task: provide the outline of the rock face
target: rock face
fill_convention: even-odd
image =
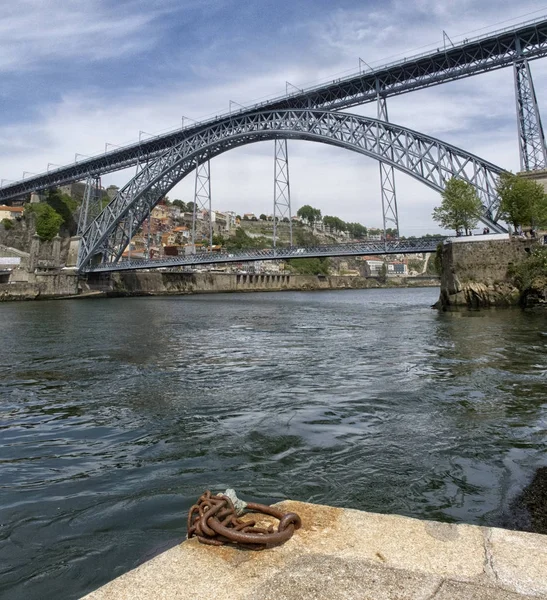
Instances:
[[[511,281],[510,267],[526,259],[534,241],[506,237],[502,239],[482,241],[476,238],[455,239],[442,245],[442,255],[441,295],[437,307],[445,310],[458,307],[475,308],[518,306],[524,302],[520,292]]]

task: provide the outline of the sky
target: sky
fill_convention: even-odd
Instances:
[[[231,101],[247,106],[259,100],[284,94],[287,81],[300,88],[357,72],[360,58],[373,66],[442,46],[443,30],[455,41],[546,15],[547,6],[526,0],[517,3],[504,0],[254,0],[0,0],[0,179],[20,180],[24,173],[41,173],[49,166],[73,163],[76,154],[91,155],[181,126],[182,117],[198,120],[227,112]],[[509,68],[388,99],[389,121],[445,140],[509,170],[519,171],[513,71]],[[310,142],[289,141],[292,212],[308,203],[327,214],[373,227],[382,225],[379,167],[377,161],[346,150]],[[273,203],[274,141],[252,144],[226,153],[211,161],[212,204],[214,209],[271,214]],[[438,194],[412,178],[397,171],[396,182],[401,234],[417,235],[441,231],[431,218],[432,209],[441,202]],[[541,111],[547,104],[547,60],[530,63]],[[170,199],[193,200],[194,179],[191,174],[171,191]],[[124,186],[134,173],[133,169],[105,175],[101,184]],[[369,116],[377,116],[374,103],[345,110]]]

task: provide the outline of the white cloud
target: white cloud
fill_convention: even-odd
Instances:
[[[66,93],[57,105],[44,107],[37,122],[0,128],[0,176],[20,180],[22,170],[43,172],[48,162],[64,164],[74,161],[74,153],[89,154],[104,151],[105,142],[120,145],[138,139],[139,128],[153,134],[178,126],[182,113],[195,118],[227,112],[229,99],[246,104],[251,100],[283,91],[286,79],[297,85],[312,79],[333,79],[333,73],[357,66],[357,55],[379,58],[417,45],[414,37],[426,42],[439,37],[439,20],[472,6],[466,1],[458,2],[449,14],[444,12],[432,20],[404,25],[412,13],[414,20],[432,8],[431,1],[420,0],[420,12],[412,11],[403,2],[373,11],[336,11],[321,22],[316,18],[307,25],[312,40],[304,53],[289,47],[279,57],[282,67],[271,61],[258,70],[250,47],[248,58],[231,71],[221,70],[214,63],[206,73],[200,68],[195,84],[163,86],[146,91],[134,91],[129,87],[122,93],[106,96],[96,88]],[[389,99],[390,118],[394,122],[443,139],[509,169],[518,170],[518,153],[512,77],[511,68]],[[324,214],[335,214],[344,219],[377,226],[381,224],[378,164],[373,160],[335,148],[302,142],[290,142],[292,195],[294,211],[305,202],[318,206]],[[271,213],[273,182],[273,143],[242,147],[216,158],[212,164],[213,202],[216,208]],[[397,174],[397,188],[402,231],[411,235],[439,230],[429,217],[439,195],[410,177]],[[542,90],[547,82],[547,66],[538,60],[532,65],[537,89]],[[171,196],[191,200],[194,182],[190,177],[174,188]],[[482,19],[464,15],[462,27],[480,27],[493,13],[488,9]],[[125,184],[132,171],[104,176],[103,183]],[[126,22],[127,40],[138,30],[139,21]],[[350,111],[375,116],[375,107],[371,104]],[[96,9],[106,9],[102,1],[89,4]],[[289,69],[282,63],[292,53]],[[393,6],[401,8],[399,15],[392,12]],[[322,63],[319,58],[328,54],[330,59]],[[316,68],[309,68],[314,56]]]
[[[148,5],[144,12],[138,1],[111,4],[104,0],[61,0],[19,0],[10,4],[5,1],[0,9],[0,71],[16,71],[43,66],[52,61],[63,59],[79,62],[117,57],[142,51],[152,46],[160,33],[152,23],[167,11],[174,10],[172,3],[168,2],[161,6]]]

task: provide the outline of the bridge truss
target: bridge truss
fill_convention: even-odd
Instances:
[[[283,138],[299,139],[326,143],[360,153],[384,162],[414,177],[437,191],[442,191],[448,178],[457,177],[475,186],[483,205],[482,221],[494,231],[503,231],[496,223],[498,215],[498,200],[496,192],[496,181],[502,169],[460,149],[436,139],[384,121],[345,113],[309,110],[279,110],[231,117],[207,128],[186,139],[143,168],[117,195],[96,220],[91,223],[81,239],[78,269],[85,270],[90,264],[115,262],[119,261],[133,234],[146,218],[150,210],[181,180],[195,169],[197,165],[236,147],[259,141]]]
[[[24,194],[94,177],[153,160],[171,148],[209,128],[230,118],[253,114],[258,111],[314,108],[337,110],[376,101],[379,96],[385,98],[463,78],[516,64],[520,65],[547,55],[547,17],[464,41],[455,45],[404,59],[363,73],[359,73],[324,84],[278,97],[237,112],[233,112],[118,149],[13,183],[0,188],[0,202],[7,203]],[[528,81],[522,82],[523,73],[529,81],[529,68],[518,70],[521,80],[517,84],[517,102],[524,106],[522,114],[527,116],[519,119],[519,135],[527,140],[531,131],[534,136],[539,126],[530,123],[528,115],[535,114],[535,109],[529,105],[533,96],[528,91],[530,87]],[[523,158],[523,169],[527,167]]]
[[[156,259],[130,259],[113,262],[87,266],[85,272],[106,272],[156,268],[197,267],[204,265],[215,265],[272,260],[283,260],[295,258],[315,258],[353,256],[404,254],[435,252],[439,243],[444,241],[445,237],[431,237],[418,239],[377,241],[371,240],[355,243],[333,244],[310,247],[297,247],[262,249],[256,249],[234,252],[202,252],[185,256],[167,257]]]

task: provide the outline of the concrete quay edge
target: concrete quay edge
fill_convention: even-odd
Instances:
[[[303,527],[284,545],[260,552],[202,545],[195,538],[185,541],[85,596],[83,600],[187,600],[201,598],[216,598],[228,600],[490,600],[547,599],[547,536],[535,534],[461,524],[449,524],[292,501],[287,500],[276,505],[283,511],[299,513]],[[260,522],[272,522],[266,517]]]

